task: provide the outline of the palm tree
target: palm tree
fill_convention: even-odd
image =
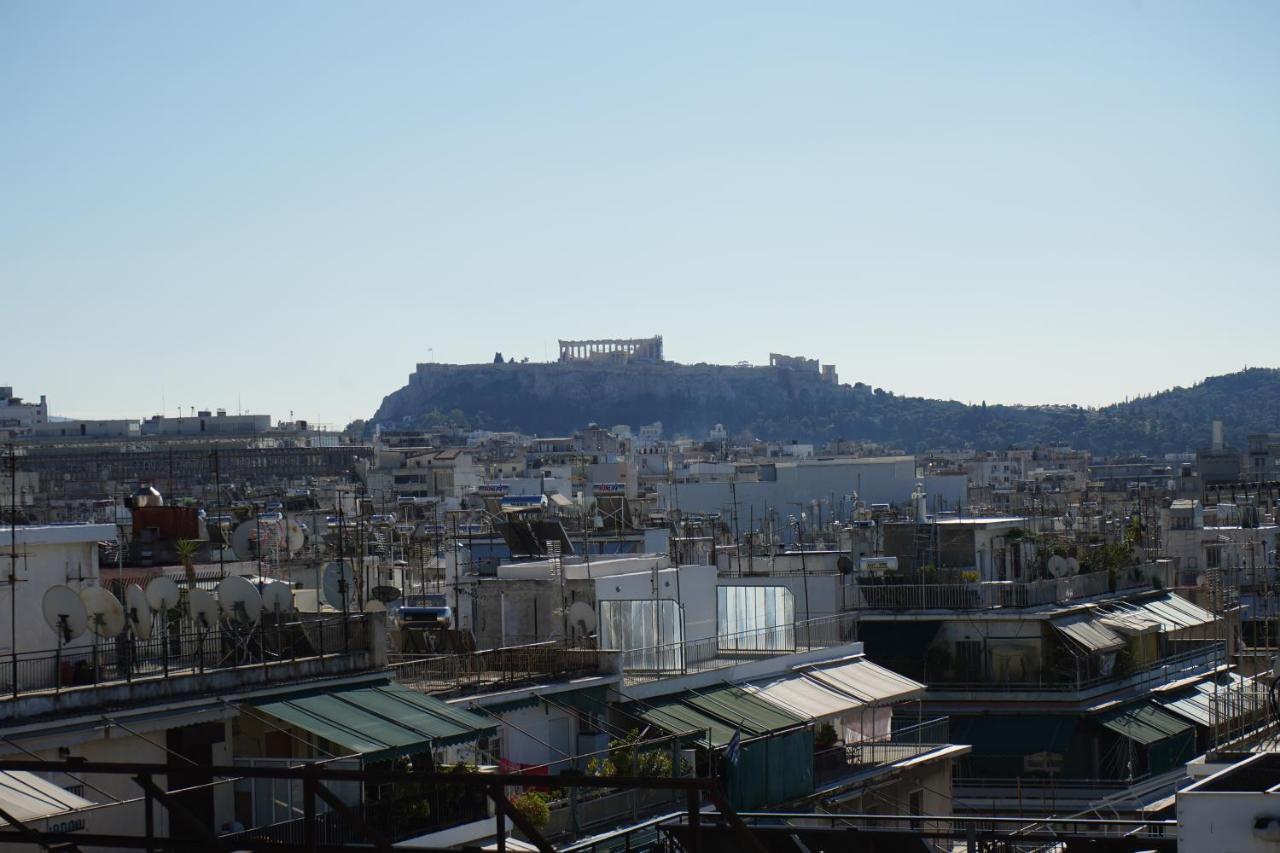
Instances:
[[[194,589],[196,582],[194,559],[199,549],[201,543],[197,540],[181,539],[176,544],[176,553],[184,567],[188,590]]]

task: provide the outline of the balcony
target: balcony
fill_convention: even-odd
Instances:
[[[1002,608],[1026,608],[1046,605],[1063,604],[1104,594],[1109,591],[1109,579],[1106,571],[1088,574],[1026,582],[1001,581],[937,584],[877,584],[859,583],[853,589],[857,591],[851,607],[861,610],[984,610]]]
[[[895,730],[884,736],[847,743],[839,743],[833,747],[815,752],[814,759],[814,776],[815,788],[832,787],[875,768],[918,757],[948,746],[949,728],[948,718],[943,717],[925,721]]]
[[[22,652],[0,664],[0,720],[18,720],[50,713],[116,704],[130,705],[200,693],[217,693],[332,674],[365,670],[381,665],[385,658],[385,624],[381,614],[330,615],[293,613],[278,622],[241,626],[223,622],[208,631],[195,631],[188,625],[143,640],[127,635],[72,648]]]
[[[846,645],[856,641],[857,616],[847,612],[833,615],[691,641],[628,649],[621,652],[623,669],[628,683],[651,681],[681,675],[719,670],[755,661]]]
[[[596,649],[564,647],[552,642],[479,651],[469,653],[420,656],[392,654],[390,662],[394,680],[423,692],[444,692],[474,689],[492,689],[554,679],[565,679],[616,673],[618,665],[617,653]]]

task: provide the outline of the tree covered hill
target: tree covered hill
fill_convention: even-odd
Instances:
[[[420,364],[407,385],[387,396],[371,421],[387,427],[432,427],[446,424],[547,435],[566,434],[588,423],[641,425],[661,420],[667,434],[701,435],[718,422],[733,435],[821,443],[837,438],[880,442],[915,452],[951,449],[996,449],[1016,445],[1062,443],[1104,454],[1160,453],[1191,450],[1208,443],[1211,420],[1222,419],[1232,445],[1242,447],[1249,432],[1280,431],[1280,369],[1253,368],[1097,409],[1070,406],[967,405],[960,402],[901,396],[863,384],[830,385],[813,373],[765,367],[663,364],[659,365],[514,364],[470,365]]]

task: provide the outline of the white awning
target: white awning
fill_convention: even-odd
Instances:
[[[93,806],[93,802],[76,795],[32,773],[24,771],[0,771],[0,808],[20,822],[50,817]],[[0,818],[0,825],[7,825],[6,821]]]
[[[1126,643],[1124,639],[1104,622],[1103,617],[1091,610],[1068,615],[1051,620],[1052,628],[1092,653],[1100,653],[1116,651],[1125,647]]]
[[[565,496],[557,492],[558,493],[552,493],[548,496],[551,502],[557,506],[562,507],[567,507],[572,506],[572,502]]]
[[[844,659],[833,665],[817,665],[804,667],[802,671],[805,676],[839,692],[847,694],[865,703],[881,703],[904,700],[924,695],[925,685],[880,666],[861,656]]]
[[[1154,700],[1166,711],[1205,727],[1230,723],[1239,718],[1263,712],[1266,705],[1265,687],[1250,679],[1242,677],[1235,673],[1225,673],[1215,681],[1211,679]]]
[[[745,689],[783,709],[811,719],[823,719],[838,716],[865,707],[866,703],[845,693],[839,692],[803,675],[792,675],[772,680],[740,685]]]

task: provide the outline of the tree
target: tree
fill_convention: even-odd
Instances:
[[[196,584],[194,560],[201,544],[198,540],[180,539],[175,546],[177,556],[184,568],[188,590],[194,589]]]

